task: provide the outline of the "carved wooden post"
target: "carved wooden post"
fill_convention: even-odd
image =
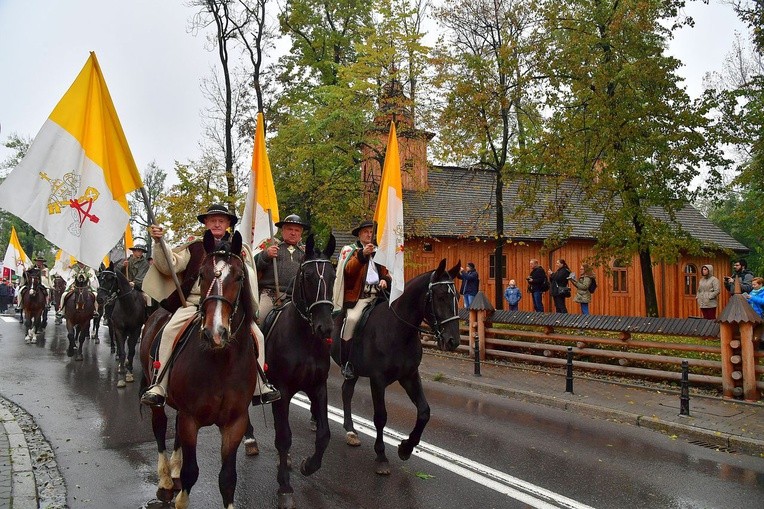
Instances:
[[[474,352],[475,332],[477,332],[479,352],[479,357],[481,361],[485,360],[486,340],[485,336],[486,322],[496,309],[490,303],[483,292],[480,290],[473,300],[469,309],[470,317],[470,337],[473,338],[470,342],[470,355],[474,357]]]
[[[735,292],[719,317],[720,329],[723,394],[725,398],[742,397],[748,401],[757,401],[761,398],[756,385],[754,329],[763,322],[762,318],[753,310],[747,301],[740,293],[740,287],[739,278],[735,279]]]

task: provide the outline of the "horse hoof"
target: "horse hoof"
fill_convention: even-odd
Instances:
[[[75,357],[75,361],[82,361],[84,360],[84,356],[83,355],[78,353]]]
[[[37,341],[36,335],[35,337],[32,337],[29,342],[32,344],[35,344]]]
[[[259,455],[259,447],[257,441],[254,439],[246,439],[244,443],[245,445],[245,454],[248,456],[254,456]]]
[[[175,490],[171,489],[158,488],[156,494],[157,499],[163,503],[168,504],[171,502],[175,494]]]
[[[118,388],[122,388],[126,387],[127,384],[126,384],[125,380],[121,379],[119,381],[118,379],[117,386]]]
[[[350,431],[346,433],[346,441],[347,445],[351,446],[356,447],[361,445],[361,442],[358,436],[355,432]]]
[[[100,338],[98,336],[95,336],[94,340],[95,339],[94,343],[96,344],[100,344]]]
[[[413,451],[413,447],[409,444],[408,440],[404,440],[399,444],[398,451],[398,455],[401,460],[405,461],[409,459]]]
[[[295,509],[296,507],[293,495],[293,493],[278,493],[278,509]]]
[[[129,383],[133,383],[135,381],[133,373],[128,372],[125,376],[125,381]]]
[[[301,474],[305,476],[309,476],[316,472],[320,467],[313,468],[308,466],[308,458],[305,458],[302,462],[300,466],[300,470]]]
[[[380,461],[382,462],[378,462],[375,471],[376,474],[385,476],[390,475],[391,471],[390,470],[389,462],[385,461]]]
[[[315,419],[311,417],[310,422],[310,426],[309,424],[310,429],[312,432],[316,432],[317,430],[317,423]]]
[[[72,357],[74,354],[74,353],[73,349],[67,349],[67,355],[68,357]]]

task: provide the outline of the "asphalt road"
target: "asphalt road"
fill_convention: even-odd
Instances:
[[[670,439],[648,431],[435,382],[426,382],[426,391],[433,415],[423,437],[424,445],[407,463],[397,458],[396,447],[399,440],[392,436],[386,450],[393,471],[387,478],[374,475],[373,438],[362,435],[363,445],[353,449],[344,444],[344,431],[338,422],[331,422],[332,438],[321,470],[309,478],[293,471],[292,479],[299,508],[401,508],[628,507],[705,507],[752,507],[764,498],[764,459],[728,454]],[[86,342],[83,362],[66,357],[65,327],[53,324],[52,316],[43,340],[33,345],[24,344],[21,326],[9,316],[0,321],[0,394],[24,408],[33,416],[52,445],[67,484],[69,505],[73,508],[155,508],[156,452],[148,412],[140,412],[136,383],[118,390],[115,363],[106,341],[107,329],[101,328],[102,343]],[[276,507],[276,460],[270,411],[252,407],[250,414],[262,451],[258,457],[245,457],[242,448],[238,460],[237,507],[260,508]],[[216,428],[206,428],[199,434],[200,479],[191,494],[191,507],[208,508],[222,506],[217,486],[219,438]],[[395,386],[388,391],[388,429],[406,435],[414,423],[415,410],[402,390]],[[292,408],[293,458],[298,462],[312,450],[313,435],[308,428],[308,412],[298,400]],[[360,420],[371,419],[371,404],[367,381],[357,384],[354,412]],[[336,369],[330,376],[330,405],[340,407],[340,377]]]

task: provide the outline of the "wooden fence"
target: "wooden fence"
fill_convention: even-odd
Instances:
[[[470,322],[468,326],[462,326],[462,344],[459,348],[474,357],[477,343],[480,360],[491,358],[554,366],[565,366],[568,347],[572,348],[575,369],[600,372],[635,378],[646,378],[670,381],[681,381],[681,361],[688,361],[690,383],[718,386],[723,389],[725,396],[744,397],[742,373],[749,373],[756,395],[747,392],[744,399],[757,400],[764,389],[764,351],[757,349],[760,341],[754,337],[753,358],[750,362],[753,374],[743,368],[746,360],[740,354],[740,337],[735,337],[731,342],[733,349],[725,355],[720,339],[720,324],[711,320],[604,316],[547,313],[496,311],[481,309],[478,302],[477,310],[474,302],[471,310],[460,309],[460,319]],[[650,339],[650,335],[698,338],[692,343],[654,341]],[[424,345],[435,345],[430,338],[424,338]]]

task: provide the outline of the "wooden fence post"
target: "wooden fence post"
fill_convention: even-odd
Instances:
[[[477,330],[479,345],[479,357],[481,361],[485,360],[486,339],[485,335],[486,323],[489,317],[495,310],[483,292],[479,291],[473,300],[469,309],[470,323],[470,355],[474,358],[474,334]]]

